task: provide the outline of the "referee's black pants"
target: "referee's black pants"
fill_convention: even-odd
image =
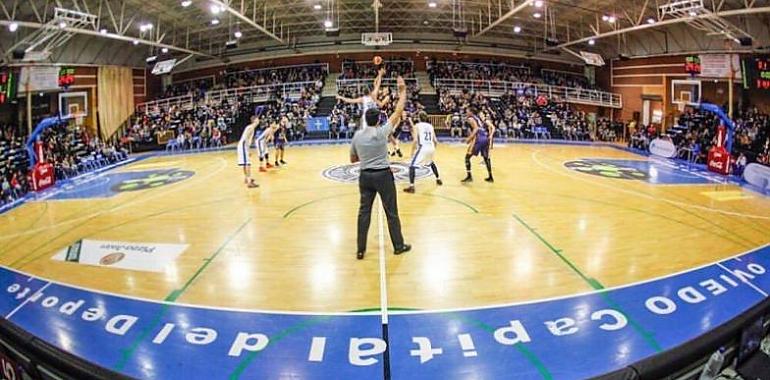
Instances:
[[[365,252],[367,243],[367,237],[371,219],[372,206],[376,195],[379,194],[381,200],[387,217],[388,227],[392,243],[395,249],[401,248],[404,244],[398,212],[396,189],[393,175],[389,168],[378,170],[362,170],[359,179],[360,201],[357,237],[358,252]]]

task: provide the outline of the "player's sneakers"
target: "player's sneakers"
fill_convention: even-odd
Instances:
[[[269,163],[267,163],[266,166],[268,169],[273,168],[273,165]]]
[[[494,181],[493,177],[489,176],[491,177],[486,178],[485,180],[486,182],[493,183]]]
[[[473,179],[471,175],[467,175],[466,178],[461,181],[461,183],[468,183],[473,182]]]
[[[278,161],[283,165],[284,165],[288,164],[283,160]]]
[[[443,181],[441,179],[437,179],[436,182],[436,183],[438,186],[442,186],[443,185]]]
[[[364,257],[365,252],[357,252],[356,256],[358,260],[362,260]]]
[[[397,154],[399,158],[402,158],[403,156],[401,151],[400,150],[400,149],[396,151]]]
[[[277,160],[274,164],[275,167],[279,167],[281,166]]]
[[[411,187],[404,188],[404,192],[414,194],[415,192],[415,188],[413,186],[409,186]]]
[[[247,185],[248,188],[256,188],[260,186],[252,179]]]
[[[267,169],[263,167],[260,167],[259,170],[259,172],[267,172]]]

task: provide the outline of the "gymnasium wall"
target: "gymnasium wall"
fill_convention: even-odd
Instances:
[[[660,102],[653,102],[653,109],[658,109],[662,111],[664,116],[664,127],[672,125],[679,111],[672,102],[671,89],[671,81],[678,79],[688,79],[690,75],[684,72],[685,56],[664,56],[624,60],[612,60],[610,67],[610,91],[623,94],[624,108],[615,116],[624,121],[631,120],[637,112],[642,113],[643,99],[660,99]],[[702,100],[722,106],[728,104],[729,84],[726,79],[700,78],[702,82]],[[739,83],[734,83],[734,98],[736,107],[751,104],[770,112],[770,94],[766,91],[744,91]]]

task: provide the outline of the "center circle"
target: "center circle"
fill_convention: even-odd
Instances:
[[[348,183],[352,183],[357,182],[360,175],[360,164],[346,164],[344,165],[337,165],[327,168],[322,172],[322,176],[327,179],[337,182]],[[408,182],[409,178],[409,165],[399,162],[393,162],[390,166],[394,176],[394,179],[399,182]],[[422,179],[432,175],[431,170],[424,166],[416,166],[415,176],[416,180]]]

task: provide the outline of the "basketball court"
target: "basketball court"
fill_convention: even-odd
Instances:
[[[180,305],[198,310],[238,311],[274,316],[311,315],[343,318],[358,315],[368,318],[430,318],[437,311],[455,313],[527,307],[545,300],[573,300],[605,294],[608,289],[631,289],[651,283],[670,288],[681,275],[765,246],[770,242],[770,198],[683,163],[633,154],[619,146],[596,144],[499,144],[493,152],[497,182],[462,184],[464,145],[441,144],[436,157],[445,185],[437,188],[429,169],[418,170],[417,194],[399,194],[399,205],[405,237],[415,248],[403,256],[393,256],[382,212],[374,213],[365,260],[355,260],[355,223],[358,201],[356,166],[346,164],[348,145],[292,146],[287,153],[288,165],[257,176],[261,187],[256,191],[244,188],[231,150],[192,154],[138,156],[128,164],[64,184],[0,216],[0,264],[45,282],[85,290],[100,300],[99,293],[141,304]],[[131,368],[133,353],[116,363],[109,352],[90,357],[99,364],[135,375],[145,373],[160,377],[170,368],[143,331],[132,345],[127,337],[142,332],[136,328],[112,345],[138,348],[149,362]],[[456,365],[461,372],[493,377],[496,368]],[[595,332],[586,338],[601,344],[628,344],[634,340],[616,337],[608,343]],[[390,336],[410,332],[420,326],[391,323]],[[394,163],[396,178],[405,179],[406,165]],[[17,315],[46,305],[21,304]],[[627,319],[645,321],[646,316],[623,310]],[[659,337],[674,333],[671,326],[651,332]],[[582,374],[598,374],[609,368],[598,367]],[[166,255],[170,258],[140,254],[141,250]],[[723,308],[724,303],[709,303],[708,308]],[[475,172],[484,171],[479,162],[473,162]],[[547,369],[553,364],[543,357],[541,364]],[[141,308],[129,308],[120,312],[137,313]],[[127,254],[108,255],[121,248]],[[642,353],[631,350],[628,360]],[[276,376],[292,373],[277,369]],[[393,358],[392,371],[400,370]]]

